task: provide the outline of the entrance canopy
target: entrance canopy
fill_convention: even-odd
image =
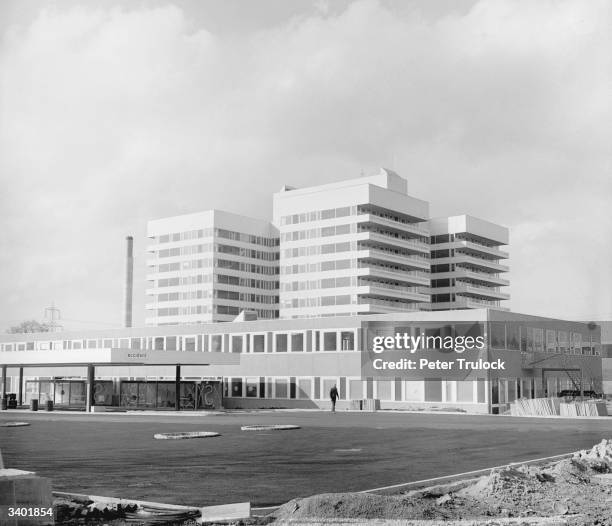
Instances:
[[[111,348],[103,348],[101,349],[25,351],[8,351],[0,352],[0,365],[11,367],[71,366],[105,365],[110,366],[129,365],[133,366],[142,365],[238,365],[240,361],[240,353],[146,350]]]

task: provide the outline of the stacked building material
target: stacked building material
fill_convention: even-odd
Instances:
[[[568,417],[587,416],[607,416],[608,414],[606,404],[604,401],[592,401],[578,401],[560,404],[560,415]]]
[[[560,410],[561,399],[557,398],[539,398],[531,399],[521,398],[523,399],[518,399],[510,405],[510,414],[513,416],[550,416],[559,414]]]

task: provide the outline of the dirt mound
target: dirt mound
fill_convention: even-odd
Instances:
[[[612,486],[596,481],[604,473],[612,473],[612,440],[603,440],[591,449],[579,451],[569,458],[539,466],[516,465],[493,471],[488,475],[469,481],[458,481],[448,484],[414,491],[398,496],[388,496],[363,493],[324,494],[290,501],[277,510],[270,519],[275,519],[281,522],[293,519],[330,519],[334,518],[357,519],[449,520],[464,519],[481,519],[518,517],[527,518],[563,517],[563,523],[574,526],[595,525],[612,525]]]
[[[302,499],[295,499],[285,504],[274,513],[275,518],[307,518],[311,517],[324,518],[356,518],[371,519],[383,517],[391,519],[398,518],[404,518],[412,511],[409,502],[397,497],[382,496],[363,493],[352,494],[347,493],[317,495]]]

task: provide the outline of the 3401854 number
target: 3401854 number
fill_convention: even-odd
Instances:
[[[51,517],[53,514],[53,509],[50,507],[45,508],[43,507],[8,507],[8,517]]]

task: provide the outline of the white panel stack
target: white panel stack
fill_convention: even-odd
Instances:
[[[547,416],[558,415],[561,402],[561,399],[557,398],[536,398],[534,399],[517,399],[515,402],[511,404],[510,413],[513,416]]]

